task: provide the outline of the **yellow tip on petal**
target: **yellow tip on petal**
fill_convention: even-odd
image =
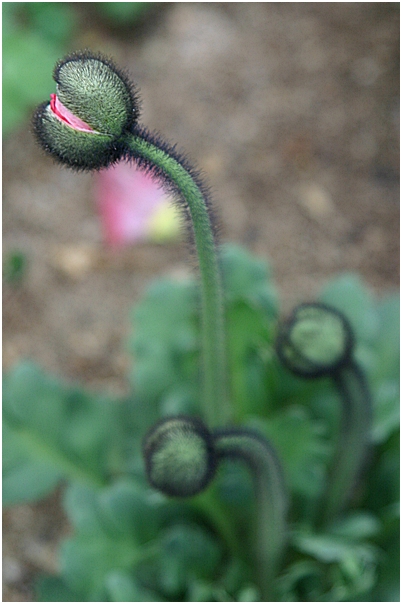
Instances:
[[[148,227],[149,229],[149,239],[155,243],[164,243],[176,240],[180,238],[181,229],[180,228],[180,221],[177,212],[170,202],[167,200],[162,202],[150,219]]]

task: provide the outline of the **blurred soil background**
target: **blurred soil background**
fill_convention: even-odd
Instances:
[[[399,286],[399,3],[190,3],[150,3],[136,20],[115,21],[96,10],[98,3],[70,3],[75,16],[74,34],[65,43],[65,52],[86,48],[102,51],[126,68],[139,85],[143,102],[143,123],[179,144],[204,171],[213,190],[223,241],[237,242],[271,263],[284,314],[297,302],[313,299],[330,276],[347,271],[357,272],[377,295]],[[3,146],[3,259],[22,254],[27,264],[20,280],[3,280],[3,370],[28,357],[58,376],[118,395],[127,392],[126,373],[130,363],[125,344],[130,328],[130,310],[154,278],[167,275],[184,277],[192,272],[185,243],[131,245],[116,251],[105,246],[94,199],[94,176],[73,173],[55,164],[39,150],[31,134],[28,110],[24,119],[6,134]],[[7,509],[3,521],[4,586],[3,601],[33,601],[32,580],[39,572],[57,571],[57,543],[68,530],[56,494],[44,502]],[[51,83],[48,91],[39,102],[55,90]]]

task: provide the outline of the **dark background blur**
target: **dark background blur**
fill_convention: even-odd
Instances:
[[[3,3],[3,312],[3,365],[6,369],[27,356],[55,374],[116,394],[125,392],[128,361],[124,343],[130,326],[129,311],[153,278],[161,275],[184,276],[190,273],[186,244],[157,245],[145,243],[114,251],[105,247],[95,206],[93,175],[71,173],[44,156],[33,141],[29,121],[33,108],[55,90],[50,76],[55,60],[70,51],[85,48],[102,51],[128,70],[140,88],[143,101],[142,122],[182,146],[205,173],[214,193],[223,239],[240,243],[271,263],[285,313],[296,302],[313,299],[328,278],[340,272],[356,271],[377,294],[399,285],[399,3]],[[4,527],[5,601],[31,601],[30,578],[39,570],[54,571],[56,542],[65,525],[55,498],[36,506],[20,506],[6,513]]]

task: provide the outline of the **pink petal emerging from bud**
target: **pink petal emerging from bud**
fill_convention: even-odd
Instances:
[[[85,132],[89,132],[94,133],[96,131],[83,121],[72,113],[61,103],[56,94],[50,94],[50,109],[59,120],[66,124],[74,129]]]
[[[112,247],[119,247],[131,243],[149,240],[159,235],[159,239],[176,237],[179,231],[179,227],[167,197],[158,185],[154,182],[150,176],[135,168],[132,164],[122,162],[114,166],[98,172],[96,176],[95,193],[96,201],[101,220],[104,237],[106,244]],[[155,216],[165,209],[169,211],[169,216],[163,215],[165,226],[163,234],[155,232]]]

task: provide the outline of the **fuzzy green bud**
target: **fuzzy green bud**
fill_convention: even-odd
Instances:
[[[347,320],[339,311],[326,305],[317,303],[299,305],[293,312],[291,316],[281,327],[277,342],[277,348],[278,354],[284,364],[295,374],[305,377],[317,377],[335,372],[342,366],[349,362],[353,346],[353,333]]]
[[[123,135],[135,125],[139,116],[139,105],[133,86],[124,74],[117,69],[111,61],[99,55],[83,52],[70,55],[57,63],[53,75],[56,82],[56,94],[52,94],[50,103],[45,103],[39,106],[35,113],[33,123],[35,133],[41,145],[59,161],[77,169],[98,169],[107,166],[116,161],[124,154]]]
[[[216,465],[215,454],[211,435],[201,421],[191,417],[180,416],[164,419],[157,423],[146,436],[143,449],[146,469],[149,482],[157,489],[168,495],[178,497],[189,497],[197,494],[206,488],[215,473]]]

